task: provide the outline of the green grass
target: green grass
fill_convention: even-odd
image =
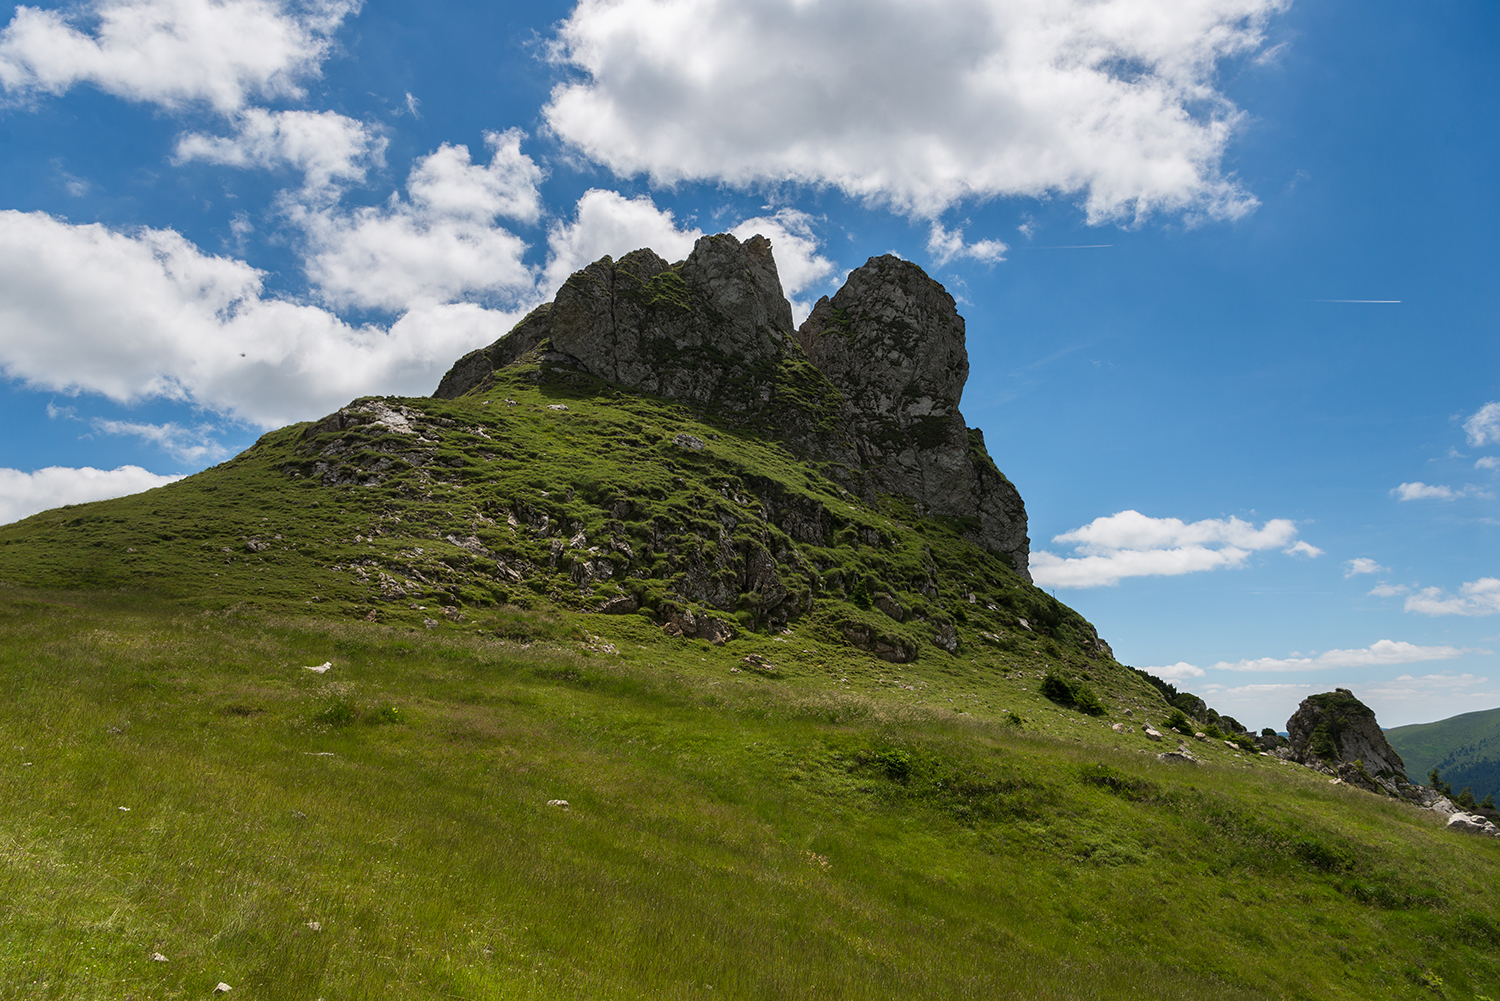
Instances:
[[[406,413],[414,433],[386,433],[366,422],[322,422],[274,431],[235,459],[159,491],[41,513],[0,533],[0,998],[190,998],[229,982],[236,998],[1235,998],[1500,997],[1497,843],[1448,834],[1436,817],[1239,748],[1170,733],[1162,691],[1100,650],[1092,625],[963,539],[961,525],[921,516],[899,497],[864,503],[760,432],[543,367],[515,366],[460,400],[379,400]],[[662,621],[685,610],[733,625],[724,645],[666,635]],[[778,420],[819,420],[815,379],[788,379]],[[1164,765],[1157,753],[1186,741],[1201,763]],[[635,614],[599,614],[606,600],[636,600]],[[701,452],[673,444],[681,432],[705,442]]]
[[[1055,707],[1035,693],[1036,677],[917,679],[906,664],[827,670],[838,650],[795,635],[762,638],[781,678],[749,670],[739,650],[654,638],[629,617],[604,619],[585,638],[518,641],[362,622],[195,609],[133,595],[0,591],[0,798],[0,998],[200,998],[222,979],[245,998],[826,998],[830,997],[1205,998],[1472,997],[1500,992],[1496,844],[1447,834],[1435,816],[1340,786],[1304,769],[1195,742],[1202,766],[1159,765],[1156,744]]]

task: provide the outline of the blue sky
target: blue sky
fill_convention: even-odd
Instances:
[[[1391,726],[1500,705],[1500,352],[1496,193],[1500,10],[1494,4],[1252,0],[601,0],[543,4],[247,0],[91,0],[0,8],[0,411],[11,429],[0,453],[0,519],[147,487],[225,459],[270,427],[322,415],[359,394],[429,392],[454,358],[497,337],[582,263],[646,245],[679,259],[701,232],[766,233],[798,315],[871,254],[898,252],[946,283],[967,319],[972,371],[962,407],[1028,503],[1036,580],[1091,618],[1124,662],[1156,670],[1252,726],[1281,725],[1306,693],[1350,686]]]

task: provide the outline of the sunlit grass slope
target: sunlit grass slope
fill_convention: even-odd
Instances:
[[[661,403],[519,367],[465,399],[360,401],[333,420],[275,431],[239,457],[166,489],[37,515],[0,534],[0,998],[191,998],[228,982],[235,998],[1367,998],[1500,996],[1497,844],[1447,833],[1438,818],[1221,742],[1141,732],[1167,714],[1157,690],[1109,656],[1087,622],[942,523],[890,499],[868,506],[760,435]],[[682,614],[719,617],[735,631],[726,644],[666,634],[660,623]],[[1049,671],[1097,695],[1096,717],[1040,697]],[[1201,762],[1164,764],[1155,755],[1183,740]]]
[[[1158,745],[1052,709],[1014,679],[974,688],[1015,713],[962,714],[888,670],[846,684],[830,673],[770,678],[739,669],[738,654],[695,641],[661,642],[622,618],[587,639],[517,641],[258,613],[189,611],[143,598],[4,590],[0,606],[0,998],[200,998],[222,980],[241,998],[1005,998],[1269,998],[1470,997],[1500,994],[1495,843],[1447,834],[1438,818],[1224,746],[1198,766],[1157,763]]]

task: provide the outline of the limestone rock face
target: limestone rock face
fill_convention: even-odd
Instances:
[[[1404,763],[1397,752],[1387,742],[1373,712],[1346,689],[1339,688],[1332,692],[1310,696],[1302,702],[1287,724],[1291,759],[1335,774],[1344,781],[1372,791],[1401,796],[1406,783]]]
[[[957,406],[969,371],[963,322],[949,293],[916,266],[889,256],[870,259],[832,299],[822,298],[798,331],[783,292],[768,239],[722,234],[700,238],[686,261],[670,264],[648,249],[634,251],[615,261],[607,256],[572,275],[549,305],[538,308],[504,338],[457,361],[433,395],[451,400],[478,387],[496,370],[528,358],[554,368],[575,370],[635,391],[682,401],[775,438],[865,499],[888,492],[913,499],[921,513],[958,518],[970,540],[1008,559],[1017,573],[1029,580],[1025,504],[988,455],[981,432],[968,428]]]
[[[1015,569],[1029,579],[1025,508],[1019,494],[988,456],[981,431],[968,428],[958,406],[969,371],[964,321],[947,291],[915,264],[888,255],[874,258],[853,272],[833,298],[821,298],[796,335],[812,364],[840,390],[851,408],[859,458],[878,490],[909,496],[931,513],[976,520],[970,539],[996,552],[1012,554]]]

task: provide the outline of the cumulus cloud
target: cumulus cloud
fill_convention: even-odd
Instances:
[[[958,258],[968,258],[984,263],[996,263],[1004,260],[1004,254],[1010,248],[1001,241],[986,239],[968,243],[964,241],[962,228],[949,231],[935,220],[931,225],[927,245],[927,249],[936,264],[942,266]]]
[[[1171,665],[1156,667],[1149,667],[1142,669],[1162,679],[1172,681],[1205,676],[1205,671],[1197,666],[1184,662],[1179,662]]]
[[[82,503],[124,496],[167,484],[183,478],[179,476],[160,476],[135,465],[125,465],[112,470],[102,470],[89,467],[75,468],[49,467],[30,472],[11,469],[0,469],[0,523],[9,523],[64,504]]]
[[[63,12],[20,5],[0,35],[0,86],[14,95],[59,94],[86,82],[120,98],[174,108],[203,103],[222,113],[234,112],[256,98],[301,98],[303,81],[316,77],[332,46],[331,36],[346,17],[358,11],[361,0],[152,0],[88,0]]]
[[[1463,424],[1470,445],[1477,448],[1490,444],[1500,444],[1500,401],[1487,403]]]
[[[1310,558],[1315,558],[1324,554],[1323,550],[1303,540],[1298,540],[1282,551],[1286,554]]]
[[[193,463],[224,458],[228,453],[222,444],[213,437],[218,428],[205,424],[189,428],[170,422],[161,425],[103,419],[95,419],[91,423],[94,430],[105,434],[134,436],[159,447],[180,462]]]
[[[1401,641],[1380,640],[1366,648],[1328,651],[1314,656],[1293,655],[1287,658],[1262,658],[1232,662],[1217,662],[1209,667],[1213,670],[1252,672],[1281,672],[1379,666],[1451,659],[1473,652],[1483,652],[1449,646],[1420,646]]]
[[[1348,560],[1344,563],[1345,571],[1345,577],[1349,578],[1357,575],[1372,574],[1383,572],[1389,572],[1389,568],[1382,566],[1374,559],[1363,557]]]
[[[790,181],[826,184],[918,215],[933,216],[962,199],[1059,193],[1081,196],[1091,221],[1133,220],[1161,210],[1232,219],[1252,209],[1255,200],[1220,170],[1223,153],[1242,116],[1213,84],[1221,60],[1259,48],[1268,19],[1287,5],[1285,0],[1026,0],[940,0],[919,4],[893,0],[743,0],[582,0],[558,31],[553,58],[582,76],[555,88],[543,113],[557,136],[621,174],[647,173],[660,183],[712,178],[735,184]]]
[[[1474,464],[1474,468],[1479,469],[1500,470],[1500,458],[1489,456],[1478,458]]]
[[[153,397],[184,400],[264,427],[324,415],[354,396],[369,393],[416,394],[429,393],[454,358],[505,333],[522,315],[463,303],[425,305],[408,312],[388,328],[351,325],[323,309],[266,297],[261,273],[241,261],[205,254],[175,231],[144,229],[125,234],[99,225],[73,225],[40,213],[0,211],[0,370],[35,386],[66,392],[95,392],[121,402]]]
[[[612,190],[590,189],[578,200],[573,221],[553,223],[548,235],[549,257],[544,282],[549,293],[562,285],[573,272],[606,255],[617,257],[647,246],[669,262],[685,258],[704,231],[696,227],[680,227],[672,211],[659,209],[648,195],[628,198]],[[810,312],[811,304],[798,294],[826,283],[836,272],[833,263],[818,252],[819,241],[813,230],[813,217],[795,209],[783,208],[772,215],[749,218],[727,230],[742,240],[758,234],[770,239],[781,283],[792,304],[795,321],[799,322]]]
[[[1075,556],[1065,558],[1043,551],[1032,552],[1030,566],[1034,580],[1041,586],[1082,588],[1114,585],[1126,577],[1179,574],[1242,566],[1253,552],[1274,549],[1310,556],[1322,553],[1316,547],[1295,545],[1297,529],[1292,520],[1272,519],[1259,528],[1235,517],[1186,523],[1177,518],[1154,518],[1129,510],[1098,519],[1079,529],[1054,537],[1054,542],[1074,545]]]
[[[236,116],[236,132],[226,137],[191,132],[180,137],[173,156],[176,163],[200,161],[242,168],[277,169],[290,168],[304,173],[303,198],[322,201],[336,197],[342,187],[363,182],[370,168],[383,166],[387,140],[363,123],[334,112],[280,111],[252,108]]]
[[[485,135],[491,154],[488,165],[474,164],[466,146],[445,145],[415,163],[406,182],[407,199],[394,194],[385,204],[346,211],[336,207],[314,208],[296,204],[289,209],[292,221],[304,231],[308,242],[306,272],[325,300],[334,306],[397,310],[467,298],[499,299],[510,307],[534,295],[536,276],[522,259],[529,246],[520,237],[495,223],[501,217],[532,224],[540,218],[540,169],[520,148],[520,130]]]
[[[1450,615],[1471,616],[1485,616],[1500,613],[1500,578],[1485,577],[1462,584],[1457,595],[1448,595],[1441,588],[1433,587],[1426,588],[1408,597],[1404,606],[1405,610],[1432,616]]]

